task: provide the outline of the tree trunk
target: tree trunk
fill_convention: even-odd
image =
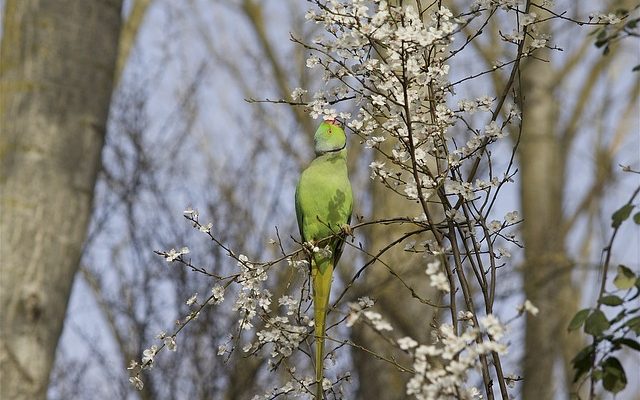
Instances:
[[[368,296],[376,301],[374,309],[379,312],[393,325],[395,337],[409,336],[422,343],[430,343],[431,326],[437,310],[414,299],[408,289],[380,263],[376,262],[364,272],[363,279],[355,292],[355,297]],[[353,353],[354,368],[359,380],[357,399],[374,399],[397,400],[406,398],[406,384],[412,376],[408,373],[403,372],[384,361],[379,360],[370,355],[354,348]],[[422,297],[436,302],[439,295],[429,284],[429,280],[425,273],[428,260],[419,255],[404,251],[405,244],[411,241],[418,242],[433,238],[425,235],[411,237],[388,251],[380,258]],[[417,201],[413,207],[407,204],[407,200],[394,193],[379,182],[372,182],[369,191],[372,203],[372,215],[366,218],[371,220],[404,216],[417,217],[423,212]],[[385,340],[365,324],[357,323],[352,327],[352,340],[377,354],[394,359],[404,366],[411,367],[411,360],[406,354],[395,349]],[[372,254],[376,254],[391,242],[415,228],[413,225],[374,225],[366,231],[367,248]],[[443,215],[439,207],[435,207],[430,211],[435,215]],[[391,153],[391,146],[386,143],[382,145],[387,153]]]
[[[2,309],[0,328],[0,399],[44,399],[58,341],[91,210],[92,196],[99,166],[112,87],[121,17],[121,0],[84,1],[62,0],[6,0],[4,30],[0,51],[0,168],[0,236],[2,243],[0,298]]]
[[[556,132],[558,103],[554,97],[554,88],[552,82],[554,75],[552,63],[531,59],[524,64],[523,75],[524,112],[522,141],[519,148],[520,166],[522,175],[521,192],[522,210],[524,218],[523,233],[526,260],[523,273],[525,297],[540,309],[539,316],[526,315],[525,348],[523,366],[523,399],[547,400],[553,398],[558,389],[555,368],[559,371],[563,370],[562,360],[563,348],[568,342],[566,325],[578,299],[570,279],[572,267],[565,250],[565,237],[560,228],[563,218],[563,189],[566,159],[565,151],[560,144],[560,135]],[[551,56],[547,53],[536,55],[543,59],[549,60]]]
[[[410,336],[420,343],[430,343],[431,326],[438,310],[417,301],[403,284],[389,272],[386,267],[377,262],[364,273],[364,278],[356,293],[357,296],[368,296],[376,300],[376,308],[393,325],[396,337]],[[371,355],[355,349],[353,353],[354,368],[359,379],[357,399],[374,399],[397,400],[406,398],[406,384],[412,376],[408,373],[403,372],[384,361],[376,359]],[[437,299],[439,295],[429,284],[429,280],[425,273],[427,260],[418,255],[404,251],[405,243],[412,241],[418,242],[433,238],[426,235],[412,237],[390,249],[380,258],[421,296],[433,300]],[[413,207],[408,205],[407,199],[401,197],[379,182],[372,182],[369,191],[372,203],[372,211],[371,220],[406,216],[417,217],[423,212],[417,200]],[[389,359],[393,359],[403,365],[411,367],[411,359],[404,353],[393,349],[386,340],[364,324],[354,324],[351,337],[355,343]],[[374,225],[366,231],[367,247],[371,253],[376,254],[391,242],[414,228],[403,225]],[[393,140],[387,140],[380,146],[386,154],[391,154]],[[404,4],[419,9],[417,0],[411,0],[404,3],[392,0],[393,5]],[[436,215],[442,215],[441,207],[432,207],[431,212]],[[389,161],[376,154],[380,162]],[[435,164],[429,167],[435,169]]]

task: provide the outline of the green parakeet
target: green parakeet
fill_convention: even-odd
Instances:
[[[313,252],[310,258],[314,301],[316,352],[315,360],[316,376],[316,400],[323,400],[322,382],[323,378],[323,366],[326,317],[330,294],[333,271],[341,255],[344,235],[332,236],[348,230],[352,211],[353,201],[351,185],[348,177],[346,159],[346,136],[344,131],[333,119],[321,123],[314,136],[314,141],[316,157],[302,173],[296,189],[295,202],[298,225],[303,241],[312,243],[321,250]],[[327,247],[331,253],[324,251]]]

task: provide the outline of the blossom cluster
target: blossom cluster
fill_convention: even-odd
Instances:
[[[406,200],[421,205],[418,214],[402,216],[433,234],[431,239],[405,243],[405,251],[423,255],[428,283],[438,292],[452,296],[462,288],[469,315],[455,315],[456,304],[451,305],[451,322],[438,327],[439,345],[422,345],[414,338],[404,337],[397,342],[400,350],[413,352],[415,374],[407,387],[407,395],[421,399],[454,397],[471,398],[480,396],[478,388],[465,388],[466,373],[477,368],[489,353],[498,357],[506,351],[506,346],[499,342],[505,331],[495,315],[474,316],[472,295],[466,287],[473,285],[485,294],[484,301],[493,301],[496,268],[503,265],[496,261],[511,257],[505,243],[521,244],[509,229],[522,220],[515,210],[498,217],[492,208],[498,193],[505,184],[511,183],[514,173],[511,161],[501,171],[493,165],[491,148],[499,146],[511,148],[509,135],[517,130],[521,117],[516,98],[511,99],[508,94],[459,97],[455,93],[467,79],[457,80],[451,77],[453,57],[468,45],[473,29],[498,11],[514,16],[515,25],[511,34],[503,34],[502,40],[513,49],[510,60],[496,61],[490,69],[476,75],[495,73],[510,66],[514,71],[521,59],[546,46],[549,38],[538,28],[540,16],[533,12],[523,12],[519,0],[479,1],[474,4],[472,13],[457,15],[439,2],[422,9],[420,4],[394,4],[382,1],[317,1],[320,11],[307,13],[307,18],[323,26],[327,34],[305,44],[312,52],[306,67],[321,71],[328,86],[314,93],[296,90],[293,97],[300,100],[309,99],[307,104],[312,116],[343,119],[350,130],[360,138],[363,146],[373,152],[370,177]],[[362,319],[383,336],[394,330],[381,314],[351,302],[346,321],[348,327]],[[499,381],[506,382],[502,372],[497,371]],[[467,280],[469,275],[478,279],[476,283]],[[465,322],[469,328],[459,333]],[[474,271],[468,275],[461,274],[465,270]]]
[[[401,347],[412,351],[414,375],[407,384],[406,394],[421,400],[456,398],[463,399],[477,399],[482,398],[481,391],[477,388],[467,384],[467,376],[471,371],[480,369],[480,361],[482,357],[492,353],[502,354],[506,352],[507,346],[499,341],[504,331],[504,327],[492,314],[480,320],[480,329],[470,324],[464,332],[457,334],[452,325],[444,324],[439,327],[436,337],[437,343],[430,345],[418,345],[418,342],[410,338],[402,338],[398,342]],[[489,339],[479,340],[484,335],[489,336]]]
[[[263,265],[257,264],[252,264],[245,255],[239,255],[237,265],[240,270],[240,274],[237,281],[240,285],[240,289],[232,309],[239,312],[240,316],[238,323],[242,329],[249,330],[253,328],[253,321],[256,316],[259,309],[267,313],[270,309],[272,295],[269,290],[262,287],[262,283],[267,280],[267,275]]]

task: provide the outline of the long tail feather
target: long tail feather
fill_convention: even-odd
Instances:
[[[324,258],[315,260],[312,272],[313,276],[315,327],[314,332],[316,343],[315,368],[316,368],[316,400],[323,400],[323,388],[322,390],[323,374],[324,344],[325,340],[326,324],[326,317],[330,293],[334,266],[331,258]]]

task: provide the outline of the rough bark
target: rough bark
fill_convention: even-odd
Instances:
[[[0,266],[0,302],[2,306],[0,329],[0,399],[44,399],[59,337],[91,210],[92,196],[98,170],[112,88],[121,15],[121,0],[84,1],[62,0],[7,0],[5,4],[4,30],[0,51],[0,120],[2,134],[0,138],[0,230],[3,256]]]
[[[571,280],[572,267],[566,252],[564,235],[558,227],[562,225],[563,215],[563,187],[565,180],[565,149],[561,147],[560,136],[556,131],[558,103],[554,97],[554,71],[551,63],[532,59],[523,67],[523,87],[524,99],[523,132],[519,152],[522,179],[521,192],[522,210],[525,221],[522,227],[526,259],[523,272],[525,296],[540,309],[539,316],[526,315],[525,347],[523,365],[523,399],[551,400],[559,388],[555,385],[558,381],[554,372],[556,365],[561,370],[561,359],[564,347],[568,342],[566,325],[579,297],[579,290],[574,290]],[[539,56],[544,59],[549,59],[549,54]]]

